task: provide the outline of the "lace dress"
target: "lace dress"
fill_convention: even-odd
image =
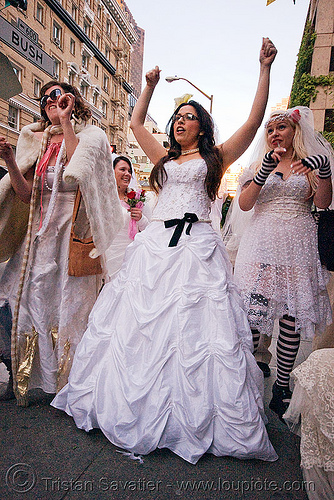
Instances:
[[[268,178],[260,193],[254,208],[254,214],[241,239],[235,266],[235,276],[236,282],[241,291],[248,314],[249,321],[252,328],[256,328],[262,333],[271,335],[275,318],[280,318],[286,314],[296,318],[296,327],[305,338],[313,338],[315,324],[320,333],[326,325],[331,323],[331,310],[326,287],[328,279],[327,272],[321,267],[317,246],[317,229],[310,210],[312,201],[309,197],[309,184],[305,175],[291,175],[285,180],[273,172]]]
[[[25,363],[26,372],[32,369],[28,380],[28,389],[40,388],[49,393],[54,393],[66,384],[75,350],[87,326],[88,316],[95,302],[100,285],[101,276],[73,277],[68,275],[68,261],[69,243],[76,184],[67,184],[61,180],[54,210],[48,227],[44,234],[36,239],[34,236],[38,230],[40,221],[40,209],[34,212],[32,243],[20,306],[18,326],[18,334],[20,353],[20,361]],[[0,296],[8,298],[13,313],[15,304],[25,241],[21,248],[8,263],[0,282]],[[43,213],[46,214],[51,196],[54,174],[54,167],[48,167],[43,192]],[[27,339],[35,354],[31,367],[25,354]],[[40,193],[36,198],[40,200]]]
[[[131,452],[146,454],[158,448],[168,448],[191,463],[195,463],[206,451],[218,456],[229,455],[240,458],[255,458],[272,461],[278,458],[269,441],[265,427],[262,394],[263,377],[251,353],[252,340],[246,316],[242,308],[240,299],[232,282],[230,265],[223,243],[209,222],[210,201],[204,188],[206,165],[204,160],[198,159],[179,165],[172,161],[165,165],[168,176],[153,212],[153,220],[143,232],[137,234],[132,244],[128,246],[122,268],[113,281],[105,285],[90,315],[88,328],[76,352],[68,384],[53,400],[53,406],[65,411],[74,418],[77,426],[87,431],[99,427],[112,443]],[[199,220],[191,226],[187,223],[176,246],[168,247],[176,226],[165,228],[164,220],[183,218],[185,213],[196,213]]]
[[[308,358],[292,372],[296,383],[289,408],[283,417],[291,427],[293,431],[301,435],[300,453],[304,479],[315,485],[314,491],[310,491],[309,498],[313,500],[332,500],[334,496],[334,348],[315,350]]]

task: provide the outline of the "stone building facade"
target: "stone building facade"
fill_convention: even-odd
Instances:
[[[131,67],[131,49],[137,40],[137,35],[126,14],[116,0],[28,0],[27,12],[20,11],[11,6],[2,10],[0,17],[0,51],[8,57],[22,85],[22,92],[6,101],[0,99],[0,134],[7,136],[14,148],[21,128],[25,125],[39,119],[39,104],[36,99],[43,84],[52,79],[68,82],[78,87],[86,102],[90,105],[92,112],[91,122],[105,130],[111,144],[115,144],[118,152],[125,152],[127,140],[128,114],[128,103],[132,88],[129,82]],[[0,0],[0,9],[5,6],[5,0]]]
[[[312,58],[311,71],[311,76],[330,75],[334,75],[334,0],[311,0],[308,13],[308,19],[315,29],[316,37]],[[334,132],[334,112],[333,108],[334,104],[333,92],[324,86],[319,86],[317,95],[315,101],[309,104],[314,116],[315,128],[320,131]]]

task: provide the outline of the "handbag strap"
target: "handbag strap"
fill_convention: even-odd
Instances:
[[[80,188],[78,186],[76,193],[74,204],[73,212],[72,217],[72,223],[71,232],[73,235],[75,234],[74,229],[74,225],[76,221],[78,213],[82,195],[81,194]]]

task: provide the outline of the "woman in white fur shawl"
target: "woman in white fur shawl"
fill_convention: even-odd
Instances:
[[[10,258],[0,282],[0,300],[10,305],[13,315],[12,344],[12,364],[14,377],[14,391],[20,405],[28,405],[27,393],[30,388],[40,388],[48,393],[54,393],[66,383],[75,349],[86,327],[89,313],[94,303],[101,285],[101,274],[78,277],[68,275],[69,247],[74,202],[78,185],[84,202],[80,204],[76,226],[76,233],[80,238],[92,235],[95,249],[89,254],[96,258],[107,249],[122,225],[122,215],[113,173],[110,146],[104,132],[97,127],[86,124],[91,115],[77,89],[67,84],[51,81],[42,87],[40,100],[42,120],[23,128],[18,141],[16,159],[10,145],[4,138],[0,137],[0,155],[5,161],[9,173],[0,181],[0,256],[2,261]],[[10,354],[9,341],[3,338],[0,342],[0,355],[10,369],[8,358]],[[16,250],[11,240],[13,232],[23,234],[24,240]],[[15,397],[9,383],[5,398]]]

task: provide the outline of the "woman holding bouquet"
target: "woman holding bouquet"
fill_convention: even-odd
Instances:
[[[143,231],[149,222],[149,211],[147,205],[145,205],[145,192],[141,190],[137,191],[129,190],[129,186],[133,172],[130,160],[124,156],[119,156],[114,159],[113,164],[118,194],[122,207],[124,222],[122,227],[113,241],[112,245],[107,249],[104,256],[106,272],[106,282],[110,281],[114,277],[121,267],[127,246],[133,241],[137,232]]]
[[[223,171],[243,153],[252,140],[262,120],[267,100],[270,68],[277,51],[269,39],[264,39],[260,55],[261,70],[258,88],[250,115],[244,125],[223,145],[215,147],[213,120],[201,105],[194,101],[178,106],[170,121],[170,151],[166,151],[143,126],[150,99],[159,80],[159,67],[146,74],[147,84],[134,109],[131,126],[143,150],[155,165],[150,178],[152,188],[159,194],[152,221],[128,249],[122,268],[114,280],[104,287],[92,311],[88,328],[76,354],[68,385],[57,395],[52,404],[73,416],[78,427],[87,430],[99,427],[111,442],[131,452],[146,454],[158,448],[168,448],[194,465],[205,452],[220,456],[228,455],[240,458],[253,458],[274,461],[277,456],[267,436],[261,391],[262,375],[252,355],[252,337],[240,299],[232,281],[229,259],[219,236],[210,224],[210,206],[216,196]]]

